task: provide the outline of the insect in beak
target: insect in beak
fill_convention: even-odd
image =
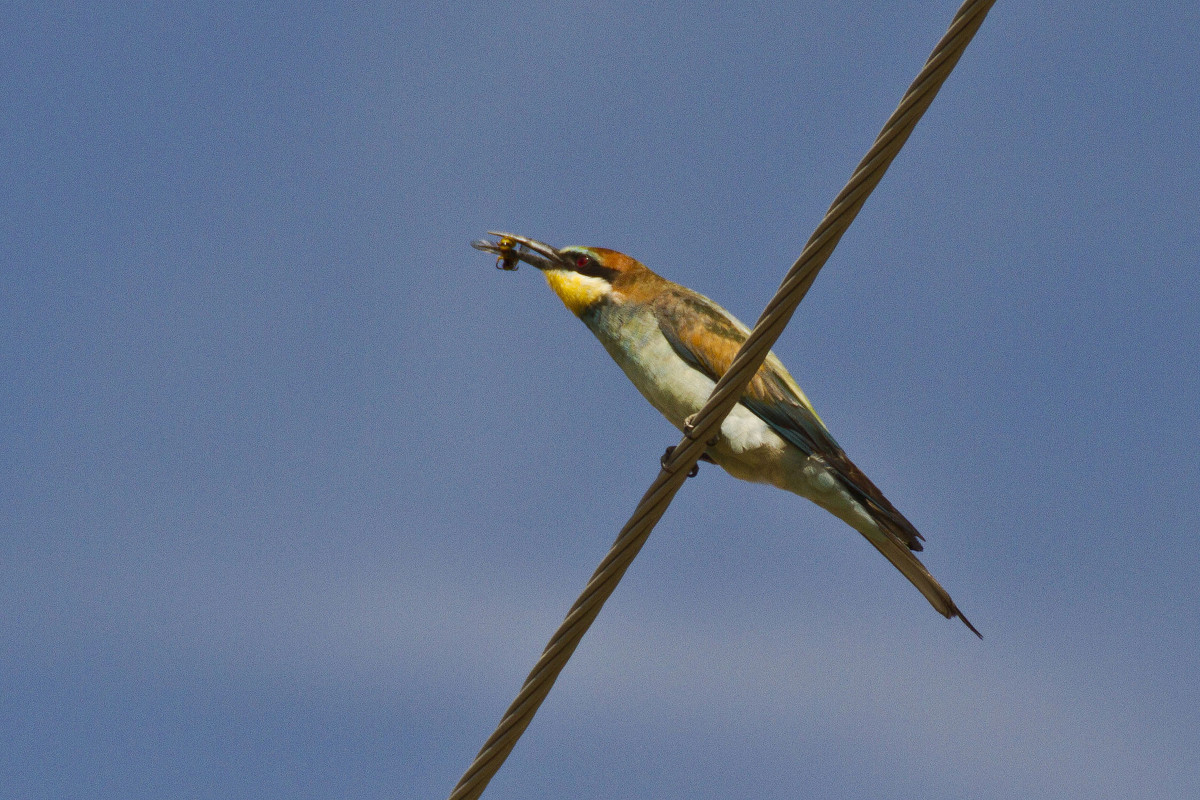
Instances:
[[[506,237],[502,237],[497,244],[500,252],[496,264],[497,269],[502,269],[508,271],[517,271],[519,262],[515,249],[517,244],[512,238]]]

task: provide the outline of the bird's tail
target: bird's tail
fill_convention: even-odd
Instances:
[[[888,520],[878,520],[876,529],[869,532],[855,526],[874,547],[886,558],[920,591],[937,611],[947,618],[958,617],[977,637],[982,638],[981,634],[961,612],[945,589],[930,573],[923,564],[900,539],[898,532],[887,531]]]
[[[922,550],[921,535],[903,515],[842,451],[837,450],[817,457],[810,455],[810,461],[817,460],[834,476],[842,491],[814,496],[809,495],[814,501],[855,528],[919,590],[939,613],[948,618],[958,617],[973,633],[982,638],[979,632],[961,612],[943,587],[929,572],[913,552]]]

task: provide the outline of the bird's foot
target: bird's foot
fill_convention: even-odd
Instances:
[[[667,464],[676,447],[671,445],[665,451],[659,462],[664,470],[667,468]],[[699,472],[699,466],[697,462],[691,468],[687,474],[689,478],[697,476]],[[699,460],[715,464],[715,462],[706,452],[700,456]]]

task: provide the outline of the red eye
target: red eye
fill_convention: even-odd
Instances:
[[[584,255],[580,255],[576,257],[575,264],[577,268],[582,268],[587,266],[591,260],[588,256]]]

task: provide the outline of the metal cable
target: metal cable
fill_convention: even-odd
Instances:
[[[807,243],[726,372],[717,383],[705,407],[693,417],[680,444],[674,450],[554,635],[497,727],[451,793],[449,800],[473,800],[479,797],[519,739],[579,643],[672,500],[674,496],[765,359],[820,270],[961,57],[995,0],[968,0],[959,9],[947,31],[839,195]]]

